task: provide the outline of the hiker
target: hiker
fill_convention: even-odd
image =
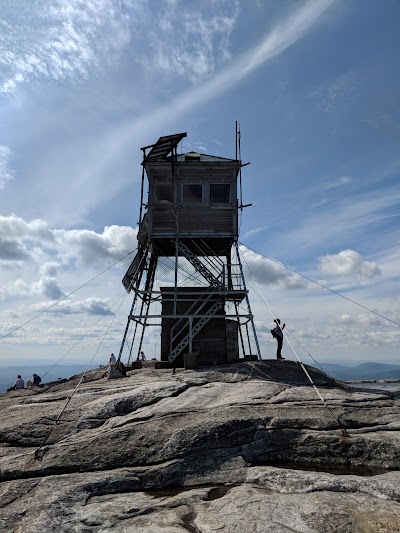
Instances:
[[[275,324],[275,328],[271,330],[271,333],[274,338],[276,338],[277,342],[277,350],[276,355],[277,359],[285,359],[283,358],[281,353],[283,342],[283,329],[285,328],[285,324],[284,323],[281,327],[281,323],[279,318],[275,319],[274,320]]]
[[[111,353],[109,361],[109,364],[113,364],[116,363],[116,358],[114,354],[115,353]]]
[[[25,388],[25,384],[24,380],[21,377],[21,375],[17,375],[17,378],[14,386],[10,387],[7,391],[23,389]]]

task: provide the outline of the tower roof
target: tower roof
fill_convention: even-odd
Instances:
[[[201,161],[205,162],[206,161],[220,162],[237,161],[233,159],[217,156],[191,151],[183,154],[178,154],[176,158],[177,161]]]

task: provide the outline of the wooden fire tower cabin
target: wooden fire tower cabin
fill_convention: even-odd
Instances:
[[[260,352],[238,248],[238,212],[243,206],[239,205],[237,190],[242,162],[237,158],[231,159],[194,152],[178,153],[178,145],[187,134],[181,133],[160,138],[155,144],[143,148],[143,167],[137,253],[122,281],[127,291],[133,292],[134,296],[119,354],[120,361],[125,347],[129,349],[128,362],[139,357],[145,338],[152,326],[161,327],[161,366],[192,366],[204,366],[225,364],[242,359],[260,359]],[[144,197],[146,188],[145,175],[148,181],[148,198]]]

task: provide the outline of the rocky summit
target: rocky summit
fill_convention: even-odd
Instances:
[[[318,388],[313,387],[299,364],[288,361],[264,361],[196,370],[175,370],[155,369],[151,362],[122,379],[101,379],[102,369],[89,372],[75,392],[80,376],[34,388],[8,392],[0,396],[1,495],[0,531],[5,532],[148,532],[152,533],[271,532],[400,532],[400,399],[396,392],[349,387],[308,366],[306,370]]]

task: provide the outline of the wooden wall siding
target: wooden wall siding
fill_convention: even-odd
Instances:
[[[210,237],[214,238],[219,236],[224,237],[235,237],[237,234],[237,214],[236,209],[231,208],[223,209],[216,209],[210,206],[199,205],[201,206],[183,206],[179,209],[177,214],[178,220],[179,234],[181,237],[196,236]],[[163,235],[167,237],[175,237],[177,233],[177,220],[171,208],[165,207],[152,207],[150,213],[150,228],[149,237],[151,238]]]
[[[198,233],[211,236],[220,235],[227,236],[234,235],[234,220],[235,218],[233,209],[214,209],[208,205],[202,205],[200,206],[181,206],[179,216],[179,228],[180,234]]]
[[[150,209],[149,218],[149,231],[150,229],[149,236],[151,239],[153,236],[162,234],[165,235],[175,236],[177,232],[177,221],[175,216],[171,208],[167,207],[154,207]]]

